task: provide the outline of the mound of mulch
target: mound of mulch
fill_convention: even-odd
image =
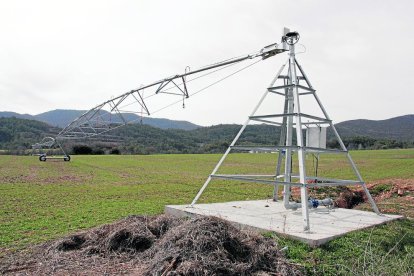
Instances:
[[[0,265],[0,274],[59,275],[73,274],[80,275],[124,274],[129,275],[297,275],[301,274],[297,266],[289,263],[284,256],[273,239],[265,237],[254,232],[244,231],[219,218],[207,217],[188,219],[180,219],[164,215],[154,217],[132,216],[117,222],[75,234],[54,242],[50,242],[34,247],[27,251],[8,256]]]

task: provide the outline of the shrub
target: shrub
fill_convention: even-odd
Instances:
[[[93,151],[92,148],[86,145],[74,145],[72,149],[72,153],[75,154],[92,154]]]
[[[117,148],[113,148],[112,150],[111,148],[110,154],[120,155],[119,154],[121,153],[119,149]]]
[[[92,153],[96,155],[101,155],[105,154],[105,151],[101,148],[97,148],[93,150]]]

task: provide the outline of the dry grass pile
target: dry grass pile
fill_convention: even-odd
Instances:
[[[167,275],[295,275],[300,273],[296,266],[289,263],[282,254],[273,240],[252,232],[241,231],[227,222],[218,218],[208,217],[189,219],[179,219],[162,215],[157,217],[132,216],[115,223],[96,228],[70,236],[55,242],[50,242],[33,248],[29,251],[9,256],[0,262],[0,273],[43,275],[54,275],[75,274],[81,275],[100,274]]]
[[[149,270],[154,274],[159,275],[168,271],[174,271],[174,274],[185,275],[210,275],[212,274],[229,275],[253,274],[259,272],[271,272],[278,273],[282,275],[292,274],[294,272],[285,260],[273,241],[256,234],[247,232],[243,232],[226,222],[222,220],[214,218],[198,218],[200,219],[189,220],[174,228],[167,232],[148,253],[149,259]]]

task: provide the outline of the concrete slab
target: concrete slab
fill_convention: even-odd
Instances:
[[[385,223],[403,217],[398,215],[386,215],[380,216],[372,212],[340,208],[329,210],[323,207],[310,210],[310,232],[303,232],[302,215],[300,209],[294,211],[285,209],[282,202],[274,202],[270,200],[245,201],[205,204],[197,204],[192,208],[187,205],[167,205],[164,211],[168,214],[180,217],[187,216],[213,216],[221,218],[231,222],[242,228],[249,228],[265,232],[270,231],[307,243],[312,246],[318,246],[338,237],[353,231]]]

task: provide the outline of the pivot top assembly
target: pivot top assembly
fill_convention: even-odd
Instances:
[[[294,31],[293,32],[289,32],[285,33],[283,37],[282,38],[282,42],[284,42],[290,45],[292,45],[296,44],[299,40],[300,36],[298,32]]]

